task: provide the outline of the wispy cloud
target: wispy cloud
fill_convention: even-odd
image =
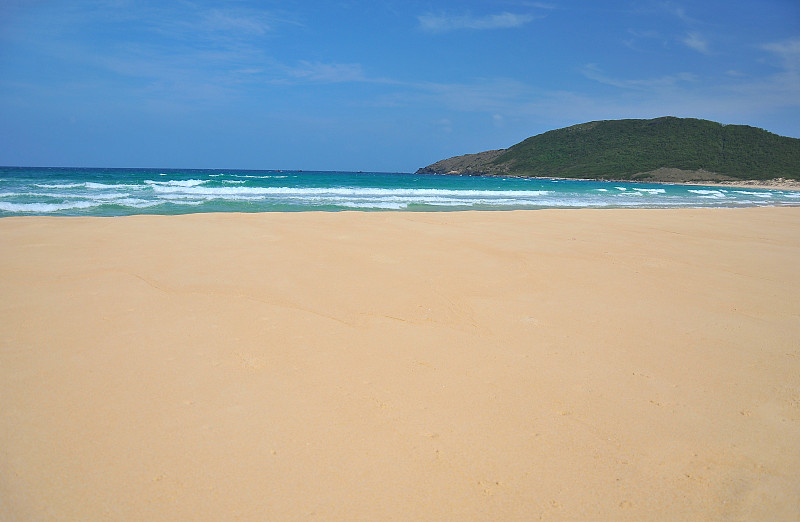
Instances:
[[[678,18],[682,21],[688,24],[692,24],[696,23],[696,20],[688,15],[683,7],[672,2],[661,2],[660,5],[661,9],[674,16]]]
[[[800,38],[762,45],[761,48],[770,52],[779,57],[783,63],[783,65],[787,71],[800,72]]]
[[[715,78],[702,78],[690,73],[681,73],[650,78],[619,78],[605,73],[595,65],[591,64],[584,67],[581,72],[588,78],[601,83],[619,88],[622,92],[591,96],[573,93],[583,99],[588,111],[602,111],[603,103],[618,114],[635,114],[637,110],[642,114],[655,113],[703,117],[719,121],[730,121],[731,117],[740,119],[800,106],[800,40],[789,40],[760,46],[781,60],[781,70],[769,76],[753,77],[738,71],[729,71],[723,76]]]
[[[234,42],[251,41],[271,35],[282,27],[302,25],[289,13],[242,6],[233,6],[209,8],[200,5],[188,3],[177,8],[168,4],[162,7],[138,11],[146,13],[146,18],[130,21],[144,31],[149,31],[167,39],[225,45]]]
[[[767,76],[746,81],[733,85],[730,90],[752,99],[751,103],[770,109],[784,109],[788,107],[800,107],[800,38],[796,38],[765,44],[759,47],[767,51],[780,62],[778,66],[780,70],[774,74]]]
[[[278,77],[286,77],[288,69],[268,54],[264,43],[285,26],[298,24],[290,13],[232,4],[211,7],[199,2],[182,2],[178,4],[143,3],[136,6],[128,0],[88,1],[79,0],[42,11],[36,28],[28,34],[17,34],[18,39],[25,39],[29,47],[65,69],[82,72],[64,75],[74,79],[69,83],[84,92],[108,90],[111,84],[117,94],[137,103],[145,99],[169,99],[181,104],[197,101],[223,103],[236,97],[251,87]],[[306,71],[308,78],[320,78],[325,75],[319,66],[315,72],[309,65]]]
[[[386,92],[371,100],[364,100],[364,104],[371,107],[394,108],[429,108],[433,110],[444,110],[456,113],[480,113],[506,115],[514,115],[518,108],[532,96],[533,89],[525,83],[509,78],[476,78],[469,81],[448,83],[442,82],[385,82],[393,84],[392,92]]]
[[[418,16],[419,25],[422,30],[429,32],[437,33],[463,29],[482,30],[498,29],[519,27],[532,21],[535,16],[528,14],[518,14],[507,12],[481,16],[475,16],[468,14],[458,15],[429,13]]]
[[[695,82],[697,79],[696,75],[686,72],[651,78],[628,79],[616,78],[609,75],[603,71],[595,64],[586,64],[581,71],[585,77],[603,84],[631,90],[651,90],[674,86],[680,83]]]
[[[533,1],[520,1],[519,4],[524,6],[547,10],[554,10],[559,8],[556,4],[543,2]]]
[[[628,29],[627,33],[630,37],[621,39],[624,45],[633,50],[639,52],[651,50],[654,44],[660,44],[661,49],[667,46],[667,39],[659,32],[655,30],[639,29]]]
[[[663,39],[662,35],[658,31],[654,30],[640,30],[628,29],[629,34],[636,38],[651,39]]]
[[[244,10],[230,10],[214,9],[209,11],[202,13],[200,27],[207,30],[216,31],[223,31],[227,32],[232,31],[240,33],[262,35],[271,30],[274,22],[273,17],[270,13],[250,9]]]
[[[682,39],[682,43],[683,43],[688,47],[694,50],[704,54],[711,54],[707,40],[702,37],[699,32],[690,32]]]
[[[368,80],[361,65],[357,63],[326,63],[302,61],[297,67],[289,69],[288,74],[294,78],[306,81],[326,83],[361,82]]]
[[[453,124],[451,120],[447,118],[442,118],[435,121],[434,123],[439,130],[445,134],[451,134],[453,131]]]

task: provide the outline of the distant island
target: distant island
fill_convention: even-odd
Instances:
[[[663,182],[734,182],[748,180],[800,180],[800,139],[780,136],[762,129],[743,125],[725,125],[711,121],[691,118],[662,117],[653,119],[625,119],[588,122],[536,135],[508,148],[464,155],[442,160],[420,169],[416,173],[592,179],[605,180]]]

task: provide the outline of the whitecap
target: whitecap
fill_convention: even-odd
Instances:
[[[196,187],[154,185],[153,190],[160,194],[179,194],[205,196],[212,195],[222,197],[255,195],[266,196],[272,195],[283,196],[287,195],[306,196],[400,196],[410,197],[422,195],[468,197],[527,197],[548,195],[552,191],[532,190],[464,190],[442,189],[399,189],[334,187],[328,188],[258,187]]]
[[[180,187],[194,187],[208,182],[205,180],[189,179],[191,180],[181,180],[159,181],[145,180],[145,183],[149,185],[161,186]]]
[[[175,200],[177,201],[170,201],[171,204],[180,205],[197,206],[202,204],[206,201],[179,201]]]
[[[634,190],[647,193],[650,194],[662,194],[666,192],[666,190],[665,189],[657,188],[634,188]]]
[[[739,194],[757,196],[755,197],[770,198],[772,197],[772,193],[768,192],[761,192],[749,191],[735,190],[734,192]]]
[[[33,197],[37,198],[70,199],[85,199],[102,201],[112,199],[117,199],[127,197],[131,194],[124,192],[96,192],[68,193],[50,192],[40,193],[32,192],[30,193],[21,193],[15,195]]]
[[[112,192],[114,193],[93,193],[85,195],[69,195],[68,197],[84,198],[88,198],[97,200],[104,201],[112,199],[118,199],[127,197],[130,194],[126,193]]]
[[[83,209],[98,206],[98,204],[93,202],[73,202],[54,204],[56,203],[18,203],[0,202],[0,210],[10,212],[33,212],[38,213],[55,212],[64,210],[79,209]]]
[[[137,185],[121,184],[107,184],[92,182],[87,182],[84,184],[86,188],[103,190],[108,189],[117,189],[115,190],[124,189],[132,189],[137,187]]]
[[[271,174],[267,175],[259,175],[237,174],[230,174],[230,175],[238,178],[261,179],[281,179],[288,178],[288,175],[275,175]],[[213,174],[210,176],[220,176],[227,175],[229,174]]]
[[[718,190],[714,190],[690,189],[686,191],[688,192],[698,194],[698,197],[702,198],[711,199],[724,199],[726,198],[725,194]]]
[[[149,200],[145,200],[137,198],[124,198],[111,201],[104,201],[103,204],[113,204],[117,205],[130,207],[135,208],[145,208],[161,204],[161,202],[157,201]]]
[[[383,202],[374,202],[376,201],[364,202],[347,201],[336,203],[336,205],[351,208],[375,208],[391,210],[398,210],[407,208],[407,203]]]
[[[41,188],[51,188],[62,189],[73,188],[84,187],[87,186],[83,183],[77,183],[55,184],[39,184],[35,183],[33,186]]]

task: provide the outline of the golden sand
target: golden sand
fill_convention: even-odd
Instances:
[[[755,208],[731,210],[554,210],[505,212],[228,214],[110,218],[2,218],[0,227],[0,520],[797,520],[800,515],[800,208]]]

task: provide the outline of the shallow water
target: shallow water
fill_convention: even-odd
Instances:
[[[234,212],[380,210],[426,211],[531,209],[596,207],[615,208],[633,207],[646,208],[786,206],[800,205],[800,192],[796,191],[573,180],[473,177],[390,173],[220,170],[0,167],[0,216],[25,215],[75,215],[108,216],[140,214],[180,214],[202,212]]]

